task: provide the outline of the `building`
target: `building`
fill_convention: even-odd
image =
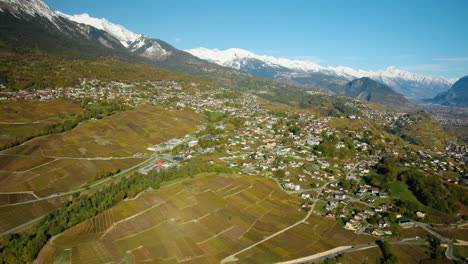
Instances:
[[[410,220],[399,220],[398,223],[401,227],[405,228],[409,228],[414,226],[414,223]]]
[[[336,193],[338,194],[334,194],[334,198],[340,200],[344,200],[346,197],[347,196],[343,193]]]

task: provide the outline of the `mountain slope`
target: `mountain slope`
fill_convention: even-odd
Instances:
[[[174,80],[204,82],[203,80],[150,65],[150,60],[137,54],[129,52],[122,42],[111,34],[96,27],[75,22],[68,19],[63,14],[55,12],[39,0],[0,0],[0,83],[11,89],[41,89],[53,87],[67,87],[79,84],[79,78],[96,78],[106,80],[159,80],[163,79]]]
[[[434,103],[449,106],[464,107],[468,107],[468,76],[459,79],[448,91],[440,93],[434,98],[430,101]]]
[[[294,60],[258,55],[248,51],[236,48],[225,50],[212,50],[204,48],[197,48],[186,51],[202,59],[224,66],[233,68],[260,76],[276,80],[285,81],[308,86],[318,86],[328,88],[335,88],[347,82],[357,78],[367,77],[385,84],[389,86],[409,99],[415,101],[426,98],[429,98],[444,90],[448,89],[452,83],[451,81],[439,76],[428,76],[409,72],[398,69],[395,67],[389,67],[385,70],[375,71],[354,70],[348,67],[325,67],[309,61]]]
[[[69,54],[73,51],[92,56],[108,55],[125,49],[116,38],[106,32],[90,26],[76,23],[69,20],[57,14],[40,0],[0,0],[0,39],[9,45],[18,49],[24,48],[29,49],[33,48],[38,49],[56,52],[61,52],[65,51]],[[115,50],[110,53],[110,49]]]
[[[413,104],[409,102],[401,95],[392,90],[391,88],[383,84],[377,82],[367,77],[364,77],[359,79],[354,80],[339,88],[334,90],[336,93],[369,101],[386,106],[390,107],[398,111],[404,111],[402,112],[411,111],[415,111],[419,108]]]

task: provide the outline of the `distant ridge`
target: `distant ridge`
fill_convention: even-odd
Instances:
[[[365,100],[386,106],[392,108],[397,111],[406,112],[412,112],[420,110],[417,106],[411,103],[407,100],[401,95],[396,92],[389,87],[385,85],[375,81],[367,77],[356,79],[339,88],[335,90],[336,93]]]
[[[462,107],[468,107],[468,76],[460,78],[448,91],[443,92],[439,94],[431,100],[428,100],[433,103],[438,104],[449,106]]]

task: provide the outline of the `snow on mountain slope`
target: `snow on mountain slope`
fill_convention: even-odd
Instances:
[[[295,70],[302,71],[318,71],[326,68],[312,62],[295,60],[291,60],[283,58],[277,58],[270,56],[258,55],[246,50],[235,48],[224,50],[224,51],[216,49],[212,50],[204,48],[197,48],[193,49],[185,50],[193,55],[205,60],[224,66],[234,68],[239,70],[242,66],[239,62],[245,59],[255,59],[265,62],[268,66],[275,67],[279,67],[279,66]]]
[[[347,67],[342,66],[336,67],[325,67],[309,61],[295,60],[255,54],[249,51],[235,48],[224,50],[200,48],[186,50],[186,51],[202,59],[224,66],[234,68],[238,70],[254,71],[258,72],[261,69],[252,69],[250,61],[255,59],[264,63],[262,64],[256,63],[262,67],[268,67],[270,71],[275,68],[286,68],[292,71],[291,76],[298,73],[305,74],[319,73],[344,79],[349,81],[358,78],[367,77],[387,85],[411,99],[429,98],[435,94],[447,89],[453,84],[453,80],[449,80],[443,77],[423,75],[402,70],[392,66],[384,70],[374,71],[357,70]],[[287,75],[283,72],[277,75],[283,78]]]
[[[137,34],[130,31],[122,26],[110,22],[104,18],[100,19],[96,18],[90,16],[86,13],[79,15],[69,15],[56,11],[57,14],[75,22],[92,26],[98,29],[106,31],[120,41],[124,46],[128,48],[133,42],[137,40],[143,36],[142,34]]]
[[[47,19],[55,25],[55,26],[59,28],[57,19],[58,15],[43,2],[39,0],[31,0],[27,1],[23,0],[0,0],[0,12],[5,12],[5,10],[9,11],[10,13],[19,18],[24,18],[24,16],[38,17],[43,17]]]
[[[157,40],[148,37],[142,34],[138,34],[131,31],[120,25],[114,24],[103,18],[101,19],[92,17],[85,13],[80,15],[68,15],[55,11],[59,15],[75,22],[95,27],[108,33],[120,41],[122,45],[128,49],[128,50],[141,56],[156,60],[163,60],[172,54],[161,47]]]

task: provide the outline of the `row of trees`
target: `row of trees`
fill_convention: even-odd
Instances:
[[[380,263],[385,264],[394,264],[398,263],[398,259],[397,258],[391,251],[390,246],[388,243],[389,242],[379,240],[379,241],[376,242],[380,249],[382,253],[383,257]]]
[[[97,180],[105,178],[118,174],[120,171],[120,169],[118,168],[114,168],[109,170],[104,170],[100,171],[95,175],[94,179]]]
[[[29,131],[29,134],[25,136],[19,136],[7,142],[0,146],[0,150],[3,150],[14,147],[23,143],[33,138],[46,135],[62,133],[70,130],[74,128],[84,121],[94,118],[99,119],[117,112],[129,110],[132,108],[122,104],[118,101],[104,101],[97,105],[86,105],[85,111],[72,116],[67,120],[49,124],[38,130]]]
[[[62,204],[60,208],[52,211],[30,230],[20,234],[6,235],[0,241],[0,263],[28,263],[34,260],[50,238],[78,224],[99,214],[112,207],[127,197],[132,197],[149,187],[157,190],[162,182],[184,177],[188,177],[203,172],[229,172],[229,169],[212,165],[205,163],[200,160],[195,160],[183,166],[160,171],[161,172],[154,171],[148,175],[134,174],[119,181],[105,187],[91,195],[75,195],[71,201],[67,201]]]

